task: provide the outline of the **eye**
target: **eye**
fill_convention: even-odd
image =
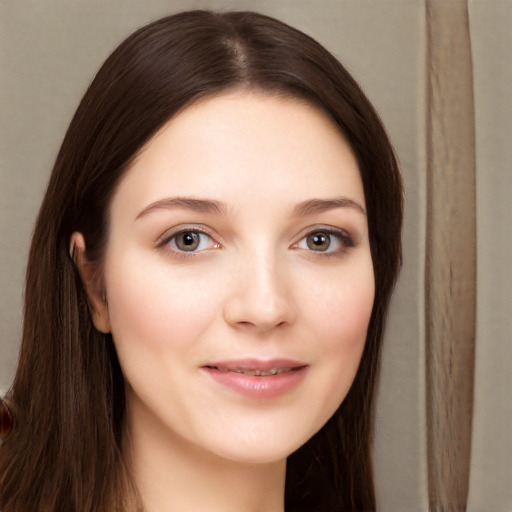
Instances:
[[[349,234],[343,230],[323,229],[311,232],[298,242],[295,247],[319,253],[332,254],[340,252],[349,247],[353,247],[354,243]]]
[[[306,239],[306,243],[309,249],[316,251],[320,251],[323,252],[327,251],[330,247],[332,242],[330,234],[322,232],[318,232],[307,236]]]
[[[165,244],[169,246],[174,250],[178,252],[185,252],[192,253],[215,248],[219,246],[211,237],[210,235],[199,230],[187,229],[174,234],[165,240]]]

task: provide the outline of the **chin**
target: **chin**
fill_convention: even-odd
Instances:
[[[285,460],[293,453],[306,443],[316,432],[308,433],[300,432],[290,432],[285,429],[277,427],[277,431],[273,434],[267,433],[265,435],[245,437],[238,435],[227,436],[216,446],[212,446],[211,451],[222,458],[235,462],[247,464],[270,464]],[[230,441],[229,445],[224,444],[227,437]]]

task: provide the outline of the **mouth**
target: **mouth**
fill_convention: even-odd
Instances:
[[[268,370],[256,369],[234,368],[225,367],[219,366],[206,366],[206,368],[223,372],[232,372],[241,374],[261,377],[272,376],[280,374],[287,373],[300,370],[302,367],[273,368]]]
[[[201,366],[203,370],[216,382],[240,394],[254,398],[272,398],[287,393],[297,386],[303,379],[307,372],[308,364],[287,359],[261,360],[247,359],[235,361],[217,362]]]

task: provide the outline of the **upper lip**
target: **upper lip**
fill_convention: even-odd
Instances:
[[[254,358],[246,358],[242,359],[236,359],[217,361],[203,365],[204,368],[214,368],[226,370],[265,371],[284,369],[296,369],[308,366],[308,365],[295,359],[287,358],[261,359]]]

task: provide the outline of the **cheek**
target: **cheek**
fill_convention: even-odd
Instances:
[[[312,295],[307,308],[311,317],[311,324],[315,325],[319,333],[318,337],[323,349],[334,354],[339,357],[341,353],[354,351],[358,352],[362,351],[373,306],[374,296],[374,283],[373,272],[367,271],[359,274],[359,279],[349,279],[331,280],[327,288]]]
[[[317,293],[310,305],[310,311],[315,312],[310,325],[316,325],[319,350],[318,354],[323,363],[324,376],[320,379],[325,389],[331,390],[325,398],[327,411],[334,412],[345,397],[352,383],[358,368],[365,343],[374,300],[374,281],[373,268],[367,264],[355,272],[346,274],[338,279],[331,279],[328,286],[323,293]]]
[[[365,344],[368,327],[374,300],[374,286],[373,269],[344,275],[333,275],[331,279],[322,281],[329,284],[322,289],[310,294],[309,298],[303,309],[311,334],[310,339],[315,339],[314,356],[312,367],[314,392],[311,393],[315,407],[309,409],[312,417],[311,431],[318,431],[336,411],[345,398],[352,384],[358,369]]]
[[[162,352],[169,351],[184,350],[190,348],[191,341],[207,328],[215,314],[216,301],[211,292],[207,292],[204,287],[191,285],[191,280],[178,279],[157,265],[152,266],[147,263],[139,265],[136,259],[126,257],[116,268],[110,270],[107,286],[110,322],[116,345],[137,346]],[[127,273],[121,269],[130,269],[129,278]],[[195,285],[200,284],[192,280]]]

